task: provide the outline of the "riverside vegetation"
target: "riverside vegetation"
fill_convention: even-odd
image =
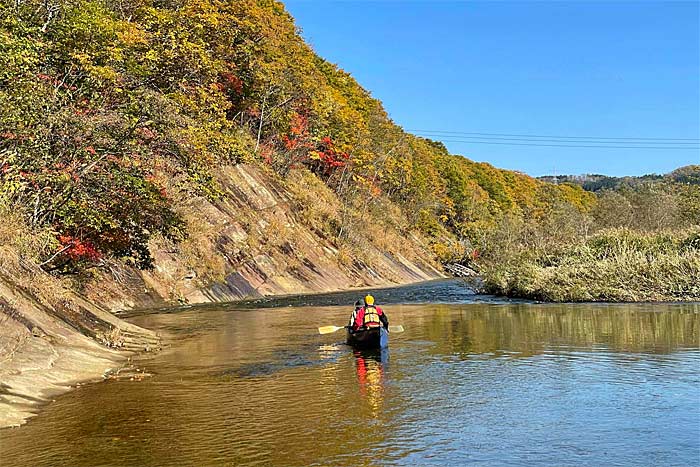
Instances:
[[[508,218],[503,220],[501,227],[489,233],[490,256],[483,270],[487,290],[497,293],[546,301],[670,301],[697,300],[700,296],[700,209],[700,166],[688,166],[664,176],[627,177],[620,179],[597,177],[596,184],[587,186],[589,181],[580,178],[576,181],[596,193],[596,204],[588,211],[573,210],[565,206],[555,209],[544,222],[533,222],[523,218]]]
[[[216,0],[0,0],[0,220],[5,226],[0,241],[6,255],[37,265],[70,287],[99,298],[107,277],[113,280],[166,269],[158,252],[175,252],[179,277],[187,273],[201,288],[225,281],[232,271],[261,254],[279,250],[295,252],[285,265],[292,273],[310,265],[289,218],[307,227],[314,237],[324,240],[341,270],[381,272],[385,256],[438,267],[440,263],[461,263],[479,270],[486,291],[545,300],[687,300],[700,298],[700,201],[697,166],[635,184],[613,184],[604,191],[590,192],[572,179],[558,185],[448,153],[443,144],[406,133],[389,119],[381,104],[344,71],[316,55],[301,38],[292,19],[279,2],[267,0],[220,1]],[[222,225],[207,222],[204,206],[226,207],[240,197],[231,167],[246,167],[245,178],[254,173],[265,187],[285,200],[286,216],[259,221],[260,207],[231,211],[241,230],[226,237]],[[232,237],[244,239],[232,256],[228,246]],[[9,276],[16,261],[0,261]],[[168,301],[179,297],[166,291],[159,294]]]

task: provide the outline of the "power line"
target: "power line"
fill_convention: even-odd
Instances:
[[[568,136],[546,135],[522,134],[493,133],[475,132],[446,131],[438,130],[422,130],[414,129],[405,131],[412,133],[433,134],[456,135],[456,136],[469,135],[503,137],[518,137],[539,138],[562,139],[583,139],[606,140],[623,140],[630,141],[634,140],[645,141],[685,141],[700,142],[699,138],[674,138],[660,137],[656,138],[644,137],[613,137],[591,136]]]
[[[594,148],[617,149],[661,149],[666,150],[670,149],[675,150],[700,150],[700,147],[682,147],[660,146],[626,146],[614,145],[610,146],[600,145],[580,145],[558,144],[541,144],[527,143],[505,142],[483,141],[452,139],[441,138],[440,141],[445,142],[467,143],[478,144],[504,145],[519,146],[548,147],[559,147],[582,148]]]
[[[619,140],[615,141],[597,140],[558,139],[515,138],[489,137],[469,136],[447,135],[430,135],[427,137],[446,138],[459,138],[468,141],[474,139],[492,141],[517,141],[549,143],[567,143],[606,144],[610,145],[621,144],[646,144],[679,145],[693,145],[697,146],[698,142],[682,142],[646,141],[625,141]],[[426,133],[416,133],[420,136],[428,134]]]

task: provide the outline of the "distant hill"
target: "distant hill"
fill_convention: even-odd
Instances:
[[[633,188],[652,183],[667,182],[696,185],[700,185],[700,165],[688,165],[677,169],[665,175],[653,174],[648,174],[640,176],[636,176],[614,177],[598,174],[543,176],[538,178],[539,180],[554,184],[570,183],[580,186],[586,191],[597,192],[603,190],[616,190],[625,187]]]
[[[700,185],[700,165],[688,165],[677,169],[666,175],[666,177],[671,179],[676,182],[681,183],[696,185]]]

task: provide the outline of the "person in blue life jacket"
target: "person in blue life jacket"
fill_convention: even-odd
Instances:
[[[349,323],[349,327],[354,331],[365,328],[382,326],[386,329],[388,329],[388,318],[381,308],[375,305],[375,301],[373,296],[368,294],[364,299],[364,304],[358,300],[355,304],[355,309],[351,315]]]

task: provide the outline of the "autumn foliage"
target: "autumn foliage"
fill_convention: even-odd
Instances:
[[[58,238],[64,256],[74,261],[98,261],[102,256],[93,243],[88,240],[84,241],[70,235],[60,235]]]
[[[32,225],[52,228],[63,252],[44,266],[52,269],[65,259],[76,263],[97,263],[105,258],[118,258],[143,268],[153,264],[147,243],[156,234],[175,240],[187,234],[176,207],[192,196],[219,197],[214,174],[224,165],[244,162],[268,166],[283,180],[293,170],[308,170],[335,192],[349,213],[396,210],[404,220],[399,227],[406,236],[412,229],[428,237],[443,259],[459,259],[473,251],[483,230],[495,227],[504,216],[545,217],[554,205],[564,203],[584,212],[594,204],[594,197],[576,186],[556,187],[525,176],[449,154],[442,144],[408,134],[390,120],[382,105],[344,71],[317,56],[303,41],[282,3],[270,0],[215,1],[211,0],[118,1],[108,0],[0,1],[0,201],[17,208]],[[357,219],[345,214],[336,228],[339,243],[348,235]]]

